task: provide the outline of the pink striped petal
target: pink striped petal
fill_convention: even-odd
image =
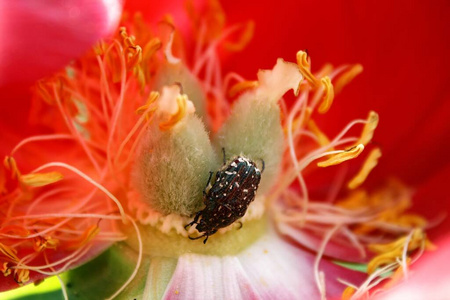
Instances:
[[[0,35],[2,39],[0,46],[0,86],[16,84],[30,84],[35,80],[59,69],[86,51],[99,39],[111,33],[116,27],[120,17],[122,7],[121,0],[105,0],[101,1],[83,0],[30,0],[26,1],[4,0],[0,2]]]
[[[315,256],[292,245],[272,232],[262,238],[237,256],[228,256],[222,257],[193,254],[184,255],[179,258],[177,266],[164,295],[164,299],[284,299],[319,299],[320,295],[314,277],[314,262]],[[336,281],[337,276],[347,280],[355,280],[355,276],[349,276],[348,272],[323,260],[318,268],[325,273],[327,296],[336,298],[342,291],[344,286]]]

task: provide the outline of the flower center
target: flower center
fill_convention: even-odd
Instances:
[[[175,257],[188,253],[194,253],[208,255],[221,256],[234,255],[241,252],[260,238],[267,232],[268,220],[266,216],[243,222],[243,226],[240,230],[238,225],[234,225],[229,227],[226,234],[217,234],[210,238],[206,244],[199,241],[192,241],[187,238],[183,227],[178,227],[181,231],[178,233],[173,230],[168,233],[163,233],[160,228],[149,225],[143,225],[139,226],[143,243],[143,253],[150,256]],[[139,246],[139,242],[135,231],[127,227],[123,228],[128,236],[126,243],[138,252]],[[180,223],[174,217],[171,222],[167,222],[166,228],[173,226],[173,223]]]

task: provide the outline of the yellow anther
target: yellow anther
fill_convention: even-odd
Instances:
[[[149,96],[147,101],[146,104],[138,108],[136,111],[137,114],[142,114],[146,112],[149,109],[149,111],[147,113],[145,116],[146,120],[148,120],[150,115],[157,109],[156,105],[152,108],[150,110],[149,107],[150,108],[151,105],[156,102],[160,95],[159,92],[153,91],[152,91]]]
[[[410,228],[417,227],[424,227],[427,223],[426,219],[425,218],[418,215],[412,214],[401,215],[396,221],[396,225],[397,224],[404,227],[412,227]]]
[[[131,47],[129,47],[128,62],[129,67],[132,68],[138,66],[142,61],[142,49],[138,44],[137,46]]]
[[[243,81],[237,83],[230,88],[228,92],[228,97],[232,98],[236,96],[238,94],[244,91],[258,87],[259,84],[258,81]]]
[[[364,149],[364,145],[363,144],[359,144],[359,145],[353,147],[349,149],[339,153],[335,154],[328,159],[317,164],[320,167],[326,167],[339,164],[343,162],[357,157],[361,154]]]
[[[5,257],[9,260],[13,262],[18,262],[19,260],[19,259],[16,254],[17,252],[16,250],[7,246],[2,243],[0,243],[0,254]]]
[[[22,285],[30,280],[29,275],[29,270],[25,269],[15,269],[14,273],[15,281],[20,285]]]
[[[133,36],[129,36],[127,32],[126,27],[120,27],[119,29],[119,33],[122,38],[123,44],[126,47],[133,47],[135,46],[134,39],[135,41],[135,37]]]
[[[122,38],[122,40],[124,48],[126,55],[128,67],[131,69],[137,67],[141,64],[142,60],[143,54],[142,48],[138,45],[136,45],[134,36],[129,36],[127,32],[125,27],[121,27],[119,30],[119,33]]]
[[[13,179],[17,179],[19,178],[21,174],[17,166],[15,159],[12,157],[6,156],[4,160],[4,164],[5,168],[9,171],[11,171],[11,178]]]
[[[377,126],[379,121],[379,117],[377,113],[373,111],[370,111],[367,120],[367,122],[364,127],[359,140],[357,143],[360,144],[367,145],[371,140],[373,138],[374,132]]]
[[[236,42],[228,42],[224,45],[227,50],[232,51],[240,51],[245,48],[252,38],[254,33],[254,29],[255,25],[253,21],[250,21],[245,24],[245,27],[238,41]]]
[[[311,72],[310,68],[310,64],[308,60],[308,55],[306,52],[302,51],[298,51],[297,54],[297,63],[300,71],[303,76],[310,84],[313,88],[317,87],[320,83],[320,81],[316,79],[316,78]]]
[[[152,38],[145,46],[143,52],[143,61],[148,61],[156,52],[158,50],[161,48],[162,44],[161,40],[158,38]]]
[[[391,252],[383,254],[378,255],[375,257],[368,263],[367,268],[367,273],[370,274],[377,270],[378,267],[389,264],[395,262],[396,262],[397,258],[401,257],[402,253],[401,251],[397,251],[395,252]]]
[[[28,186],[37,187],[43,186],[57,182],[63,179],[64,178],[62,174],[58,172],[49,172],[47,173],[38,173],[28,174],[20,176],[20,181]]]
[[[4,262],[1,266],[1,269],[0,269],[3,274],[5,277],[10,275],[11,274],[11,270],[8,266],[8,262]]]
[[[325,76],[326,77],[321,78],[321,82],[324,88],[324,96],[321,104],[318,109],[319,113],[323,114],[327,112],[331,106],[333,102],[334,96],[334,91],[333,86],[329,77]]]
[[[346,288],[345,288],[341,296],[341,300],[350,300],[356,291],[353,287],[349,286]]]
[[[407,248],[407,252],[411,252],[418,249],[422,247],[427,247],[427,244],[430,244],[429,249],[432,249],[431,244],[427,239],[425,234],[421,228],[416,228],[410,236],[404,236],[393,242],[385,244],[372,244],[368,246],[369,250],[376,253],[380,253],[371,260],[368,265],[368,273],[370,274],[374,272],[380,266],[395,262],[398,259],[402,257],[405,245]],[[409,243],[406,245],[404,244]]]
[[[308,128],[314,133],[317,138],[320,145],[323,146],[330,144],[330,140],[329,139],[320,129],[315,122],[311,119],[310,119],[307,124]]]
[[[350,83],[353,79],[363,71],[363,69],[362,65],[358,64],[352,66],[349,70],[344,73],[337,79],[335,83],[334,88],[336,94],[340,93],[342,91],[343,87]]]
[[[92,225],[84,231],[84,233],[78,238],[65,244],[64,247],[66,249],[76,249],[83,246],[93,239],[100,231],[100,228],[96,225]]]
[[[187,100],[187,95],[183,94],[184,95],[179,95],[176,100],[177,100],[178,109],[176,113],[170,116],[169,120],[160,123],[159,126],[160,130],[165,131],[166,131],[172,128],[186,115],[187,109],[187,104],[188,98]]]
[[[49,249],[56,249],[59,244],[59,240],[58,239],[54,239],[50,236],[48,236],[44,238],[42,237],[37,237],[33,240],[35,241],[33,245],[34,250],[38,252],[41,252],[42,250]]]
[[[393,242],[385,244],[372,244],[368,246],[369,250],[376,253],[380,253],[393,252],[397,250],[403,250],[405,243],[409,236],[404,236]],[[426,235],[421,228],[416,228],[413,232],[410,238],[408,245],[408,251],[414,250],[420,247],[425,243],[426,239]]]
[[[369,205],[369,196],[366,190],[360,189],[361,190],[357,190],[353,191],[345,198],[336,203],[337,206],[342,207],[348,209],[358,209],[366,207]]]
[[[347,186],[350,189],[354,189],[360,186],[366,179],[373,168],[378,164],[378,160],[381,156],[381,150],[378,148],[374,148],[369,154],[366,159],[366,160],[363,165],[359,172],[351,179]]]

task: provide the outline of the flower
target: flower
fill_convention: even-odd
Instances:
[[[56,271],[51,269],[75,257],[79,259],[98,242],[127,240],[127,246],[118,243],[108,251],[114,270],[130,268],[130,261],[135,261],[141,269],[130,270],[131,277],[112,284],[102,297],[123,291],[125,297],[150,294],[206,297],[216,295],[266,297],[293,297],[319,295],[338,296],[344,287],[333,279],[347,274],[331,262],[320,260],[324,252],[333,257],[348,260],[351,249],[338,244],[348,239],[361,254],[368,243],[375,254],[368,266],[369,272],[376,274],[379,266],[406,272],[410,259],[406,256],[427,243],[422,229],[425,219],[405,211],[411,202],[410,190],[395,180],[368,194],[362,190],[340,195],[336,206],[311,200],[325,194],[318,181],[305,188],[303,174],[313,177],[318,169],[305,166],[328,153],[328,159],[318,163],[318,167],[327,167],[358,156],[368,144],[378,123],[377,113],[370,113],[367,120],[353,122],[364,125],[361,136],[330,140],[315,120],[317,115],[330,109],[334,95],[362,69],[359,65],[350,65],[333,71],[328,67],[312,74],[308,53],[300,51],[297,55],[298,67],[279,60],[273,70],[260,72],[257,81],[246,81],[239,77],[229,77],[238,82],[230,89],[222,87],[221,76],[217,76],[218,60],[216,45],[228,45],[229,50],[243,48],[252,29],[251,23],[237,28],[234,39],[223,38],[223,17],[219,6],[213,5],[214,9],[202,16],[216,21],[197,33],[197,57],[191,71],[180,65],[179,57],[189,57],[189,50],[183,51],[169,18],[160,23],[160,35],[155,35],[138,19],[121,29],[113,43],[97,45],[96,50],[52,79],[41,81],[37,86],[31,120],[50,129],[50,134],[22,141],[5,160],[6,174],[14,176],[3,185],[7,191],[2,203],[8,207],[6,218],[9,227],[3,227],[5,238],[23,238],[25,244],[33,238],[34,254],[24,255],[25,246],[17,246],[5,239],[1,249],[11,266],[5,266],[4,275],[13,270],[16,281],[26,283],[29,270],[58,274],[70,264]],[[215,234],[205,245],[190,241],[184,227],[189,215],[201,209],[201,193],[210,171],[220,168],[218,154],[222,146],[229,155],[246,155],[257,163],[266,165],[257,197],[242,220],[244,230]],[[81,271],[70,273],[72,288],[82,294],[85,280],[98,285],[102,278],[87,276],[93,268],[104,267],[104,255]],[[39,153],[43,146],[26,147],[29,142],[44,142],[51,144],[53,160],[59,155],[63,162],[46,163],[49,155],[28,162],[32,153]],[[375,146],[361,172],[350,183],[351,190],[361,184],[381,154]],[[300,92],[300,98],[282,101],[282,120],[277,101],[289,89]],[[318,253],[313,264],[314,256],[287,243],[278,233]],[[267,206],[279,232],[268,229],[264,216]],[[238,94],[231,109],[224,99],[227,91]],[[39,257],[47,263],[33,269],[27,266],[28,261],[39,262]],[[390,234],[381,238],[383,245],[374,243],[379,231]],[[51,264],[54,255],[63,255],[68,251],[60,262]],[[191,17],[200,24],[202,19],[194,10]],[[34,203],[47,202],[51,207],[27,203],[32,198]],[[204,129],[205,124],[211,131],[211,141]],[[41,117],[46,114],[52,118],[50,123]],[[284,137],[287,142],[286,148],[280,147]],[[70,145],[57,140],[74,140]],[[42,99],[52,106],[42,106]],[[126,227],[112,220],[122,220]],[[29,234],[30,229],[43,231]],[[336,198],[328,192],[329,200]],[[133,221],[143,224],[138,228]]]

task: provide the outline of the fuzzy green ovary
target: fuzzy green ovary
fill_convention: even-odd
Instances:
[[[265,167],[258,190],[259,195],[268,191],[272,185],[278,172],[283,152],[283,133],[281,125],[280,112],[278,104],[268,100],[255,98],[254,94],[245,94],[234,105],[231,115],[217,135],[216,144],[218,149],[224,148],[228,159],[233,156],[241,154],[251,159],[262,169],[262,164],[261,160],[264,160]]]
[[[141,151],[136,163],[136,170],[135,174],[137,186],[143,201],[149,204],[151,208],[163,214],[175,213],[181,215],[190,216],[200,210],[203,204],[202,193],[207,182],[211,170],[217,169],[218,163],[203,124],[198,117],[191,115],[168,131],[160,131],[156,123],[151,126],[141,148]]]

